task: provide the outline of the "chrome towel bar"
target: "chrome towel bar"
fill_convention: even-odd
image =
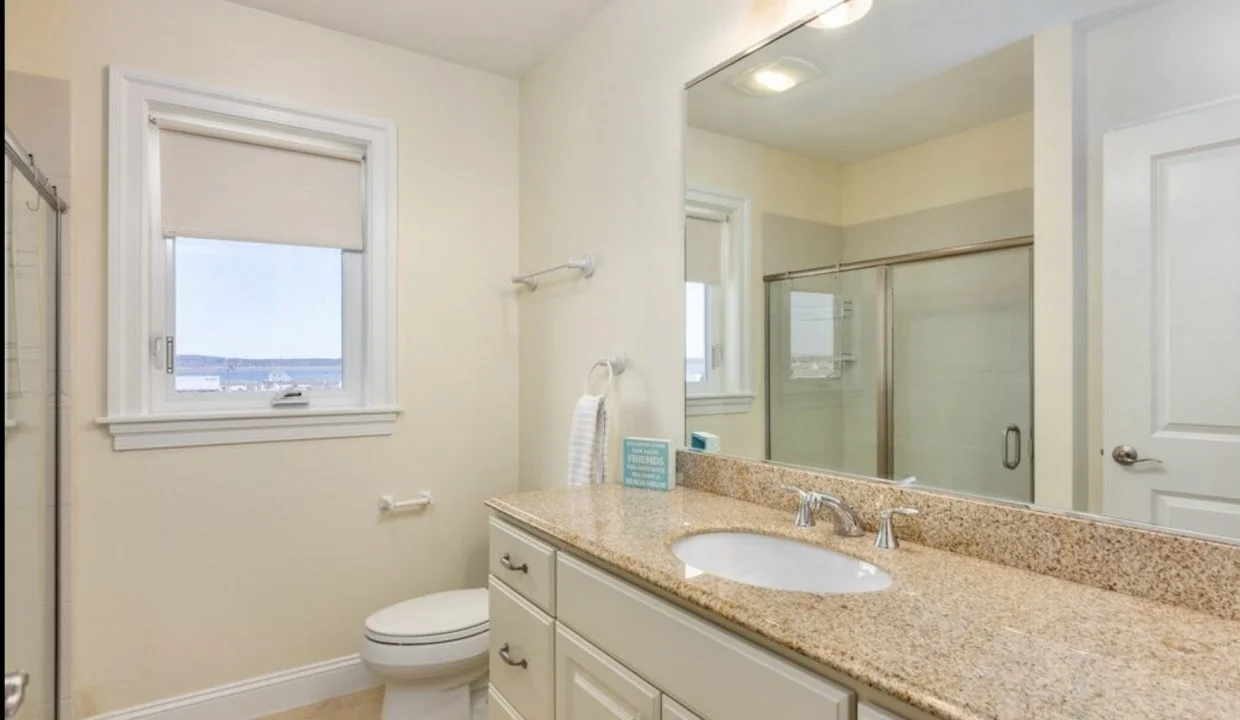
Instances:
[[[593,276],[596,267],[593,255],[587,254],[580,257],[570,259],[564,263],[558,265],[522,275],[513,276],[511,280],[512,284],[524,284],[528,290],[533,291],[538,288],[538,277],[553,272],[566,269],[576,270],[580,272],[585,279]]]

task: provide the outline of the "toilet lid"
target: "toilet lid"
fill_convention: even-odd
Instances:
[[[416,598],[387,607],[369,616],[365,622],[366,636],[378,642],[397,644],[426,644],[447,642],[473,636],[488,630],[489,624],[488,591],[484,588],[478,588],[437,593]]]

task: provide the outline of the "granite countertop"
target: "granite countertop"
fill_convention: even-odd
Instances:
[[[488,501],[489,507],[698,607],[931,714],[952,720],[1099,720],[1240,719],[1240,622],[1069,582],[910,543],[890,552],[873,548],[873,536],[842,538],[832,535],[827,521],[811,529],[796,528],[787,513],[719,495],[682,488],[663,492],[601,485],[522,493]],[[894,576],[888,591],[850,595],[824,595],[763,589],[702,574],[686,579],[685,566],[669,550],[672,541],[709,530],[748,530],[809,541],[871,562]]]

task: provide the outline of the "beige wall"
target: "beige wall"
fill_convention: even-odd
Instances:
[[[781,150],[691,127],[686,134],[686,171],[688,187],[747,197],[751,202],[749,236],[751,256],[749,349],[751,368],[749,386],[756,396],[748,413],[689,416],[685,424],[685,442],[690,431],[705,431],[719,435],[722,453],[754,458],[765,458],[765,422],[764,273],[837,263],[842,249],[839,239],[828,237],[840,220],[840,180],[837,166]],[[816,244],[803,233],[778,231],[780,221],[771,215],[808,221],[825,230]]]
[[[683,301],[684,83],[742,49],[809,13],[814,0],[614,0],[522,80],[521,92],[521,265],[526,268],[557,262],[588,249],[598,252],[598,273],[586,283],[549,284],[521,301],[520,478],[523,489],[558,486],[565,482],[568,421],[586,370],[601,356],[621,349],[632,361],[617,390],[622,404],[621,433],[674,438],[683,436]]]
[[[1082,187],[1084,115],[1078,101],[1083,92],[1081,33],[1072,25],[1066,24],[1040,30],[1035,37],[1035,231],[1038,246],[1034,256],[1034,410],[1037,457],[1035,471],[1035,503],[1065,509],[1077,507],[1078,481],[1085,468],[1083,300],[1084,259],[1080,250],[1084,232],[1084,199]]]
[[[517,456],[517,310],[508,279],[517,269],[518,83],[216,0],[118,0],[70,3],[66,0],[6,0],[5,67],[72,81],[70,349],[71,387],[71,665],[78,718],[356,652],[364,616],[383,605],[422,593],[484,582],[485,497],[515,490]],[[399,315],[399,401],[404,410],[393,437],[115,453],[108,433],[93,422],[105,409],[106,253],[106,67],[111,63],[295,103],[394,120],[400,132]],[[405,495],[433,489],[437,503],[424,513],[380,519],[375,506],[379,494]],[[579,389],[584,364],[569,383]]]
[[[1032,113],[1025,113],[845,166],[842,171],[843,189],[843,224],[849,226],[1031,187],[1033,175]]]

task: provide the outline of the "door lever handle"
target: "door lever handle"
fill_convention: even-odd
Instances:
[[[1155,458],[1145,457],[1140,457],[1138,452],[1134,447],[1127,445],[1117,445],[1113,450],[1111,454],[1114,461],[1121,466],[1129,467],[1143,463],[1164,464],[1161,460]]]
[[[9,720],[16,717],[25,700],[25,692],[29,682],[29,675],[24,672],[9,672],[4,675],[4,719]]]

